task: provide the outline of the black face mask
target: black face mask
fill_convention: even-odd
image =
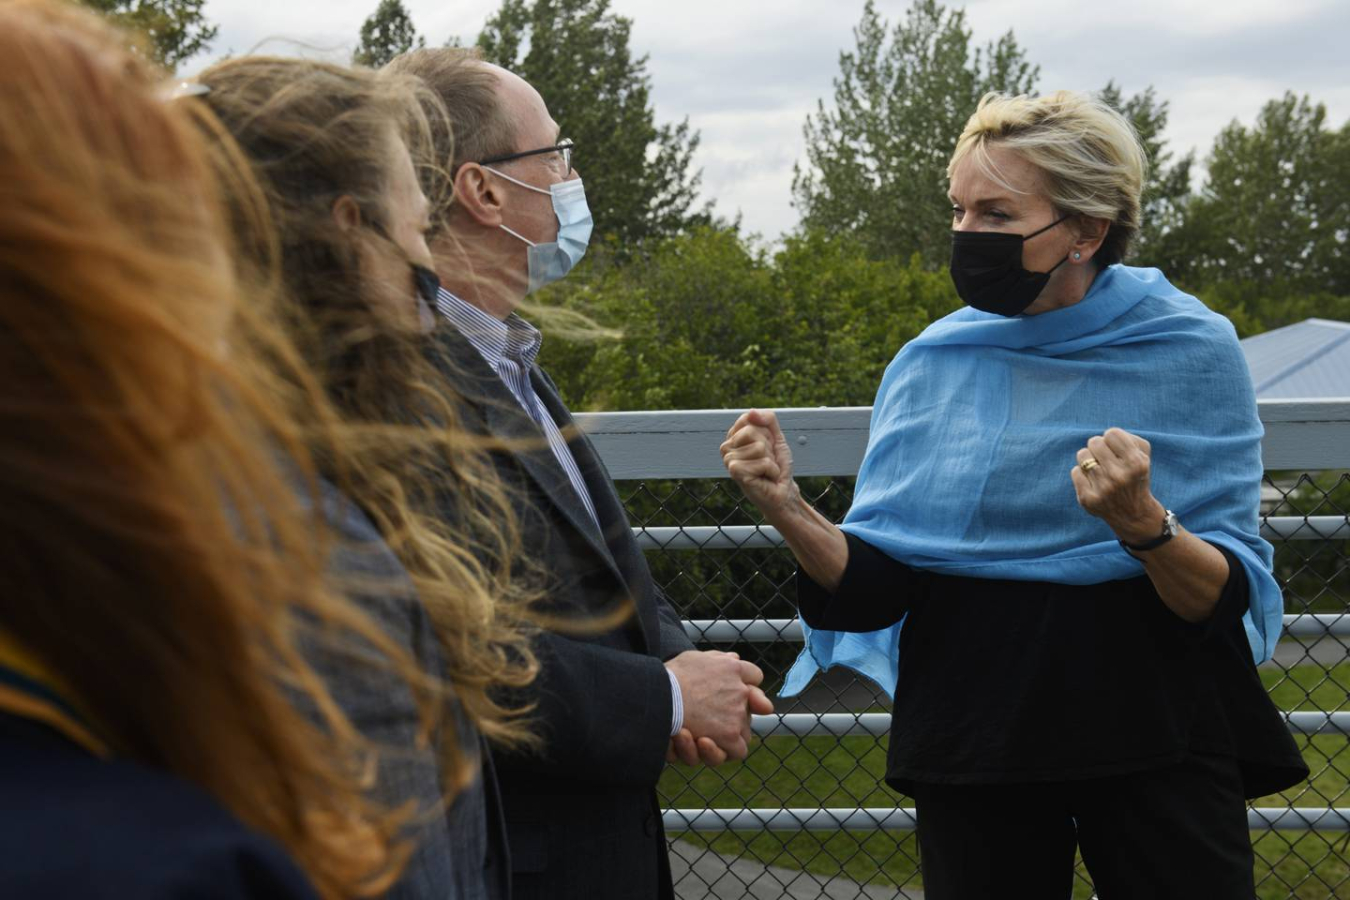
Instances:
[[[434,320],[434,312],[437,308],[437,301],[441,284],[438,276],[432,269],[409,260],[415,293],[424,305],[419,310],[419,317],[424,326],[429,326]],[[406,258],[407,254],[391,237],[379,221],[375,219],[369,219],[368,224],[381,238],[390,244],[402,255]]]
[[[415,287],[417,294],[433,311],[437,304],[437,299],[441,285],[438,275],[431,269],[416,263],[410,263],[412,270]]]
[[[1070,216],[1066,216],[1027,236],[1009,233],[953,231],[950,272],[958,294],[965,303],[976,309],[1009,317],[1019,315],[1034,302],[1055,270],[1067,260],[1067,256],[1046,272],[1030,272],[1022,267],[1022,249],[1025,242],[1063,223]]]

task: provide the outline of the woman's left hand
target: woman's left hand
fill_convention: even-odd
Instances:
[[[1070,472],[1080,505],[1089,513],[1105,521],[1120,539],[1128,543],[1141,543],[1158,536],[1166,511],[1150,490],[1151,446],[1146,440],[1118,428],[1111,428],[1101,435],[1090,438],[1086,446],[1077,452],[1077,463]]]

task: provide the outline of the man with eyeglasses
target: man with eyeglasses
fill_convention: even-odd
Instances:
[[[413,51],[391,62],[390,70],[420,77],[445,104],[455,130],[438,149],[450,165],[455,195],[431,244],[441,282],[439,350],[468,407],[467,424],[509,443],[493,460],[518,507],[523,547],[544,574],[548,610],[585,619],[631,605],[634,612],[623,624],[600,633],[543,633],[536,644],[542,672],[526,694],[543,746],[536,754],[500,751],[495,756],[517,900],[643,900],[674,897],[667,850],[655,788],[666,761],[712,764],[745,757],[750,739],[749,714],[773,711],[760,688],[761,670],[733,654],[694,650],[677,614],[655,585],[608,473],[589,441],[577,431],[555,385],[535,362],[542,336],[516,312],[528,294],[565,276],[584,255],[592,222],[573,152],[537,91],[515,74],[480,61],[473,51],[446,48]]]

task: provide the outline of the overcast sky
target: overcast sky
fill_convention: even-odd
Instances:
[[[1234,119],[1250,124],[1262,104],[1290,89],[1325,104],[1334,127],[1350,119],[1350,0],[1143,0],[1106,4],[1052,0],[968,0],[964,4],[976,43],[982,44],[1012,29],[1031,61],[1041,66],[1040,88],[1097,90],[1113,77],[1128,95],[1151,85],[1171,104],[1170,144],[1179,154],[1195,147],[1202,161],[1219,129]],[[853,34],[864,0],[613,0],[612,9],[633,20],[633,50],[648,57],[658,123],[687,117],[703,137],[696,163],[703,170],[703,191],[724,216],[742,212],[746,227],[771,240],[797,223],[790,192],[793,163],[804,158],[802,125],[819,100],[831,103],[840,50],[854,47]],[[223,54],[258,50],[298,53],[297,41],[316,55],[347,57],[377,0],[208,0],[204,13],[221,28],[210,55],[189,62],[181,70],[189,74]],[[417,28],[434,45],[455,34],[470,44],[500,0],[404,0]],[[892,23],[904,15],[908,0],[877,0],[881,14]],[[578,167],[585,176],[585,148],[578,148]]]

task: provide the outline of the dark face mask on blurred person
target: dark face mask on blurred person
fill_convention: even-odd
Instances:
[[[412,270],[416,292],[429,308],[434,310],[436,307],[438,294],[441,286],[439,277],[434,271],[427,267],[416,263],[410,263]]]
[[[1023,244],[1067,220],[1067,215],[1026,236],[1002,232],[953,231],[950,270],[955,287],[962,301],[975,309],[1008,317],[1018,316],[1036,300],[1054,271],[1067,260],[1067,256],[1046,272],[1031,272],[1022,267]]]
[[[395,252],[405,258],[410,268],[420,330],[424,333],[431,331],[434,327],[438,296],[441,285],[439,277],[433,269],[407,258],[407,251],[391,238],[385,227],[377,219],[371,219],[367,223],[373,231],[393,248]]]

